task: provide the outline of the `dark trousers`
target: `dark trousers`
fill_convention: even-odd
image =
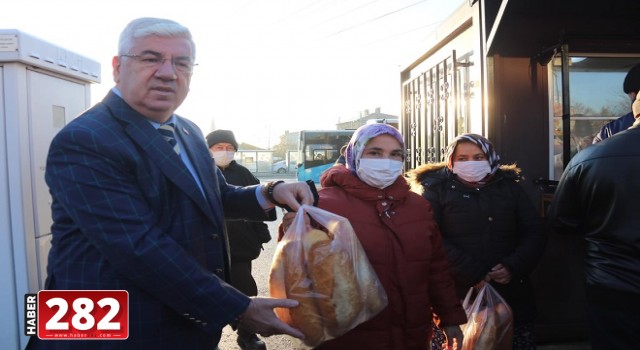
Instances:
[[[258,292],[257,285],[252,275],[252,261],[232,261],[231,272],[232,285],[237,289],[246,295],[251,296],[257,296]],[[246,330],[241,326],[238,329],[238,334],[242,336],[248,335],[253,333]]]
[[[587,314],[590,330],[589,334],[592,348],[592,350],[617,350],[640,349],[640,293],[633,293],[614,290],[598,286],[587,284],[585,288],[587,301]]]
[[[252,275],[252,261],[232,261],[231,268],[231,284],[237,289],[246,295],[251,296],[257,296],[258,292],[257,286],[255,281]]]

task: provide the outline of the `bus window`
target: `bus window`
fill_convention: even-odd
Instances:
[[[300,132],[298,152],[299,158],[297,173],[298,181],[312,180],[318,184],[322,172],[334,165],[339,156],[339,152],[342,146],[348,143],[354,131],[355,130],[320,130],[310,131],[304,130]]]

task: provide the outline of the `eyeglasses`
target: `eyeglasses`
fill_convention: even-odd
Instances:
[[[122,57],[126,57],[134,59],[145,68],[153,68],[157,69],[164,64],[165,60],[169,60],[174,68],[179,72],[189,74],[193,72],[193,68],[197,65],[190,57],[185,57],[163,58],[160,54],[146,53],[141,55],[135,54],[122,54],[118,56]]]

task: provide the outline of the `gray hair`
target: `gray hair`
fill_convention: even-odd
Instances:
[[[192,48],[193,59],[195,59],[195,44],[188,28],[174,21],[166,19],[158,18],[144,17],[135,19],[128,24],[121,33],[119,38],[118,49],[118,54],[129,54],[132,47],[136,39],[151,36],[182,38],[188,39]]]

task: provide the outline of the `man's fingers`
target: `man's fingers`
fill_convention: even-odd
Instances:
[[[313,205],[313,197],[311,192],[308,186],[304,183],[295,183],[296,187],[293,189],[295,190],[291,196],[291,202],[293,202],[289,205],[294,211],[298,211],[301,205],[302,204]]]
[[[286,204],[292,209],[292,211],[297,212],[300,208],[300,204],[296,201],[294,200]]]
[[[305,182],[303,187],[304,195],[300,198],[302,198],[302,204],[311,205],[315,204],[314,203],[314,198],[310,188],[309,187]]]
[[[298,306],[298,301],[291,299],[285,299],[267,298],[263,298],[264,301],[266,305],[272,308],[290,308]]]
[[[274,189],[274,198],[280,203],[288,205],[292,211],[298,211],[301,204],[313,205],[313,195],[308,185],[303,182],[298,182],[296,183],[291,183],[278,185]]]
[[[259,333],[264,336],[270,336],[276,334],[286,334],[300,339],[304,338],[303,333],[287,324],[276,317],[275,322],[271,322],[271,327],[267,330]],[[298,301],[290,299],[262,298],[260,298],[261,303],[266,307],[275,308],[289,308],[296,307],[299,305]]]

